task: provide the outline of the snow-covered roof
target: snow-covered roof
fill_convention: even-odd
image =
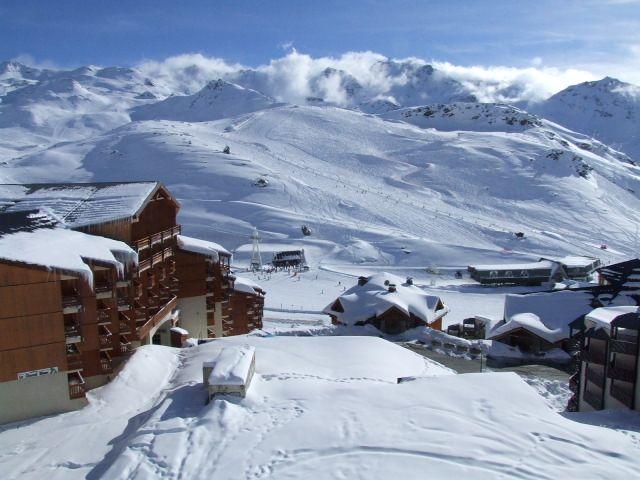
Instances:
[[[542,260],[537,262],[523,263],[501,264],[488,264],[470,265],[469,268],[477,270],[495,270],[499,271],[506,270],[522,270],[545,269],[551,269],[555,267],[558,263],[547,260]]]
[[[212,369],[208,378],[209,385],[244,385],[248,377],[255,354],[255,347],[248,345],[240,345],[242,346],[225,347],[219,350],[215,358],[209,361],[203,362],[203,367],[211,367]]]
[[[231,256],[230,252],[220,245],[214,242],[204,240],[182,235],[177,236],[178,247],[183,250],[204,255],[211,257],[217,261],[220,254],[227,256]]]
[[[587,291],[576,291],[565,290],[554,292],[547,292],[524,295],[508,294],[505,299],[505,306],[504,321],[496,325],[487,335],[488,339],[495,338],[514,330],[522,328],[552,343],[556,342],[569,337],[570,333],[569,323],[590,311],[593,295]]]
[[[636,306],[618,306],[616,307],[603,307],[595,309],[585,316],[585,325],[588,327],[602,328],[607,331],[611,331],[611,323],[620,316],[629,313],[640,313],[640,307]]]
[[[44,267],[50,269],[59,270],[69,273],[75,273],[84,278],[92,285],[93,281],[93,274],[85,260],[89,260],[112,265],[117,268],[119,273],[123,274],[126,265],[137,264],[137,253],[123,242],[102,237],[85,234],[77,231],[60,228],[42,228],[32,231],[23,231],[7,234],[0,238],[0,259],[12,262],[16,262]]]
[[[450,311],[446,307],[436,311],[440,303],[440,297],[427,294],[424,290],[414,285],[406,284],[402,278],[388,273],[380,273],[370,277],[365,285],[357,284],[342,294],[338,299],[344,311],[340,312],[332,309],[335,301],[324,308],[323,312],[336,316],[339,321],[349,326],[372,317],[381,315],[390,309],[395,307],[407,315],[414,315],[426,323],[430,324]],[[384,283],[395,284],[396,292],[389,292],[389,286]]]
[[[254,282],[250,279],[243,277],[236,276],[234,283],[234,290],[237,291],[250,294],[255,294],[260,292],[258,291],[265,291],[261,286]]]
[[[148,199],[161,185],[157,182],[129,182],[127,183],[86,183],[50,184],[8,184],[0,185],[0,212],[14,212],[36,210],[44,212],[55,220],[69,228],[73,228],[134,217],[145,206]]]
[[[588,267],[599,261],[596,257],[580,256],[566,256],[557,260],[567,267],[571,268],[584,267]]]

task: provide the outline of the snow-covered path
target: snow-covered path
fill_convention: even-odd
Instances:
[[[136,353],[116,382],[94,392],[91,405],[80,411],[30,422],[0,431],[0,467],[4,478],[80,478],[99,479],[155,478],[278,479],[297,478],[331,479],[414,478],[448,478],[461,475],[479,478],[634,478],[640,446],[638,434],[580,423],[581,416],[560,415],[551,410],[537,393],[515,374],[501,373],[455,375],[409,351],[375,337],[232,337],[183,351],[160,347],[145,347]],[[201,380],[201,366],[219,347],[235,344],[253,344],[257,349],[256,375],[247,398],[221,397],[206,405]],[[396,384],[397,377],[419,376],[416,380]],[[162,376],[148,376],[163,370]]]

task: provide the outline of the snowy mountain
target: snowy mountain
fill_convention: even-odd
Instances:
[[[274,106],[275,101],[256,91],[249,89],[218,79],[209,83],[200,91],[192,95],[180,96],[173,96],[159,102],[140,106],[131,110],[131,119],[136,120],[172,120],[192,122],[210,121],[228,117],[232,117]]]
[[[185,95],[186,87],[135,69],[86,67],[70,71],[51,71],[23,68],[14,63],[4,65],[2,81],[17,87],[0,97],[0,182],[12,182],[158,179],[166,183],[182,202],[181,220],[187,232],[240,248],[256,226],[268,243],[307,246],[312,261],[380,265],[444,265],[460,267],[467,263],[492,261],[511,255],[527,257],[580,253],[616,258],[633,253],[640,202],[640,170],[629,157],[596,140],[521,109],[501,103],[478,103],[464,86],[427,65],[388,61],[373,64],[398,80],[384,90],[389,96],[379,97],[374,86],[341,69],[326,68],[300,93],[300,104],[276,103],[273,78],[263,71],[243,70],[230,83],[222,78],[205,84],[200,90]],[[335,90],[345,92],[349,109],[337,106],[343,101],[328,94]],[[301,224],[309,225],[315,234],[303,238]],[[526,240],[515,240],[515,232],[525,232]],[[599,249],[602,242],[610,247],[605,253]],[[228,144],[231,154],[221,153]]]
[[[608,77],[598,81],[587,82],[572,86],[554,95],[547,100],[539,104],[531,106],[531,110],[553,121],[563,125],[573,130],[587,134],[629,155],[636,161],[640,161],[640,87]]]

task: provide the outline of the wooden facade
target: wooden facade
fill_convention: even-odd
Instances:
[[[253,294],[234,290],[235,277],[230,273],[230,254],[223,252],[219,252],[215,255],[208,255],[203,253],[184,250],[179,250],[176,256],[176,272],[179,282],[178,296],[181,302],[187,299],[199,299],[203,301],[206,314],[202,321],[202,326],[192,325],[198,332],[206,331],[206,338],[245,334],[257,328],[262,328],[262,321],[265,291],[258,289]]]
[[[176,306],[178,289],[174,258],[176,237],[180,231],[176,218],[179,205],[161,185],[144,201],[142,209],[130,218],[98,224],[90,224],[76,229],[85,233],[124,241],[138,252],[139,262],[137,267],[125,268],[124,277],[111,266],[85,259],[93,274],[93,286],[76,274],[46,269],[37,265],[15,264],[0,259],[0,327],[3,333],[0,337],[0,383],[40,374],[67,372],[70,398],[84,397],[88,378],[95,377],[91,384],[96,385],[108,380],[120,358],[128,355],[136,344],[147,343],[149,331],[169,317]]]

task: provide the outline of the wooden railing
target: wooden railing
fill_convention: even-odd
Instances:
[[[636,379],[636,373],[634,370],[621,367],[611,366],[613,367],[609,367],[607,374],[608,377],[613,379],[633,383]]]
[[[602,373],[595,369],[591,367],[589,367],[586,372],[586,380],[593,383],[598,386],[601,387],[604,385],[605,379]]]
[[[76,291],[75,293],[63,294],[62,299],[62,304],[63,308],[71,307],[80,306],[82,305],[82,301],[78,293]]]
[[[138,329],[138,338],[142,338],[150,332],[152,328],[156,326],[162,322],[171,312],[175,308],[177,304],[177,298],[178,297],[174,296],[164,305],[142,325]]]
[[[595,409],[600,411],[603,407],[601,394],[594,392],[590,390],[585,390],[583,395],[583,399]]]
[[[110,360],[106,358],[102,357],[100,359],[100,368],[102,372],[103,373],[108,374],[106,373],[111,373],[113,370]]]
[[[68,380],[69,396],[71,399],[84,398],[86,390],[85,387],[85,382],[82,376],[78,373],[73,373],[68,376]]]
[[[604,365],[606,362],[606,358],[605,351],[600,349],[596,350],[586,350],[582,352],[581,357],[583,361],[600,365]]]
[[[610,342],[610,350],[615,353],[618,353],[630,355],[636,355],[638,351],[638,344],[634,342],[623,340],[616,339],[612,339]]]
[[[624,388],[615,382],[614,382],[611,387],[610,391],[612,396],[629,408],[633,408],[633,391],[630,389]]]
[[[171,228],[151,235],[140,239],[135,242],[135,246],[138,252],[139,252],[156,244],[165,243],[180,234],[181,228],[180,226],[176,226]]]

